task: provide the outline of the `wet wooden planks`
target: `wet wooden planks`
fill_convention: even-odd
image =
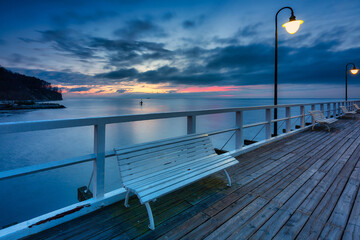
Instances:
[[[178,239],[289,239],[341,238],[355,239],[360,237],[360,194],[359,190],[360,170],[360,120],[341,120],[334,124],[335,128],[330,133],[323,130],[307,131],[252,151],[239,157],[240,164],[229,169],[234,185],[230,188],[226,188],[226,180],[223,175],[218,174],[198,182],[167,196],[162,197],[152,204],[157,230],[151,231],[147,229],[148,220],[145,209],[135,198],[131,199],[129,209],[124,208],[122,203],[118,203],[93,213],[30,237],[29,239]]]

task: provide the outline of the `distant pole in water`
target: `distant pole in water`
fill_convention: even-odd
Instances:
[[[143,105],[143,102],[141,98],[140,105]]]

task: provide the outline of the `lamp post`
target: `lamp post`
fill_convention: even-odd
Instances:
[[[278,36],[277,23],[277,19],[278,15],[282,10],[287,9],[291,10],[291,15],[288,22],[282,25],[285,28],[288,33],[293,34],[297,32],[300,26],[303,22],[302,20],[296,20],[293,9],[290,7],[283,7],[276,13],[275,20],[275,67],[274,96],[274,105],[277,105],[277,74],[278,54]],[[277,136],[277,122],[274,122],[274,136]],[[276,121],[277,117],[277,108],[274,108],[274,118]]]
[[[346,69],[345,73],[346,71],[345,86],[345,101],[347,101],[347,77],[348,67],[349,65],[353,65],[353,67],[350,71],[353,75],[357,74],[359,70],[359,69],[356,68],[354,63],[350,63],[346,64]]]

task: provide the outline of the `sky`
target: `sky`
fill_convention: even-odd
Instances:
[[[72,1],[68,0],[54,1],[10,1],[0,0],[0,65],[10,70],[43,79],[61,88],[65,97],[98,96],[142,97],[229,97],[252,98],[273,97],[274,71],[274,54],[275,14],[281,7],[288,6],[293,7],[296,18],[304,21],[297,33],[290,35],[280,26],[290,18],[290,11],[286,9],[280,12],[278,17],[279,55],[278,71],[279,97],[310,98],[344,98],[345,69],[346,63],[356,63],[360,68],[360,23],[358,19],[360,11],[360,1],[348,0],[299,0],[285,1],[262,0],[252,1],[230,0],[167,1],[147,0]],[[354,76],[348,75],[349,98],[360,98],[360,74]]]

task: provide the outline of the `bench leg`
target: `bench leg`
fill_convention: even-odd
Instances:
[[[155,226],[153,217],[149,202],[146,202],[145,204],[149,218],[149,221],[150,223],[148,227],[152,230],[155,230]]]
[[[128,203],[130,192],[130,190],[128,190],[126,194],[124,205],[126,207],[130,207],[130,205]]]
[[[224,168],[224,172],[227,178],[228,182],[227,186],[231,187],[231,180],[229,175],[225,169]]]

